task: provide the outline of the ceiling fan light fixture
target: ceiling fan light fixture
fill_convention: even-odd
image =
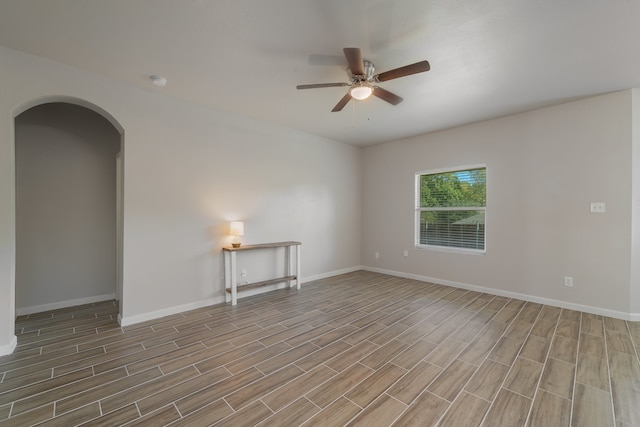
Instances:
[[[350,94],[352,98],[359,100],[363,100],[368,98],[372,94],[373,90],[370,86],[356,86],[350,89]]]

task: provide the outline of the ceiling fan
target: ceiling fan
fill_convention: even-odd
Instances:
[[[373,95],[393,105],[396,105],[402,102],[403,98],[378,86],[378,83],[418,73],[425,72],[430,70],[430,64],[426,60],[373,75],[375,71],[373,63],[363,59],[359,48],[344,48],[343,51],[348,64],[347,72],[349,77],[350,83],[327,83],[298,85],[296,89],[305,89],[335,87],[349,86],[350,88],[346,95],[340,100],[332,110],[332,112],[336,112],[341,111],[351,98],[359,100],[363,100]]]

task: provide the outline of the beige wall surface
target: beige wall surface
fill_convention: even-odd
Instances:
[[[293,240],[302,241],[302,280],[354,268],[360,264],[361,153],[358,148],[275,125],[204,108],[169,97],[150,84],[148,90],[142,90],[77,69],[0,47],[0,77],[4,83],[0,100],[0,351],[10,349],[13,338],[15,288],[14,151],[13,118],[28,107],[43,102],[67,97],[105,112],[124,134],[124,227],[123,291],[121,313],[125,323],[221,299],[223,295],[221,247],[229,243],[228,221],[245,220],[245,243]],[[255,271],[249,264],[248,269],[252,281],[269,271]]]
[[[632,150],[632,90],[574,102],[367,148],[363,157],[363,264],[369,268],[396,272],[463,286],[475,286],[519,295],[595,308],[621,314],[630,314]],[[460,254],[414,248],[414,176],[420,171],[486,163],[487,174],[486,254]],[[606,202],[606,214],[590,214],[590,202]],[[574,287],[564,287],[564,276],[573,276]],[[403,249],[409,250],[409,257],[403,257]]]

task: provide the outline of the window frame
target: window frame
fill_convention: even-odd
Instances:
[[[487,215],[488,199],[486,189],[485,194],[486,201],[484,207],[452,207],[424,208],[420,206],[421,193],[420,192],[420,180],[422,175],[432,175],[457,172],[475,169],[485,169],[485,185],[487,185],[488,179],[488,169],[486,164],[473,164],[469,165],[425,170],[419,171],[415,173],[414,186],[414,244],[416,249],[427,250],[439,252],[458,253],[476,255],[485,255],[487,251]],[[470,210],[483,211],[485,215],[484,242],[484,249],[464,248],[450,246],[432,245],[420,243],[420,217],[422,212],[429,211],[454,211],[457,210]]]

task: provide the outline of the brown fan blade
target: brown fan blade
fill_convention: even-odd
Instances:
[[[342,110],[350,100],[351,98],[351,96],[348,92],[336,105],[331,111],[334,112],[338,112]]]
[[[365,75],[364,65],[360,49],[358,48],[344,48],[343,51],[347,60],[349,69],[353,75]]]
[[[396,105],[403,101],[403,98],[390,92],[386,90],[376,86],[373,91],[373,95],[393,105]]]
[[[430,65],[427,60],[419,62],[413,64],[391,70],[381,73],[374,77],[374,79],[377,78],[377,81],[382,82],[406,76],[418,73],[425,72],[430,70]]]
[[[299,89],[304,89],[321,88],[334,87],[338,87],[349,86],[349,84],[347,83],[325,83],[321,84],[315,84],[297,85],[296,88]]]

